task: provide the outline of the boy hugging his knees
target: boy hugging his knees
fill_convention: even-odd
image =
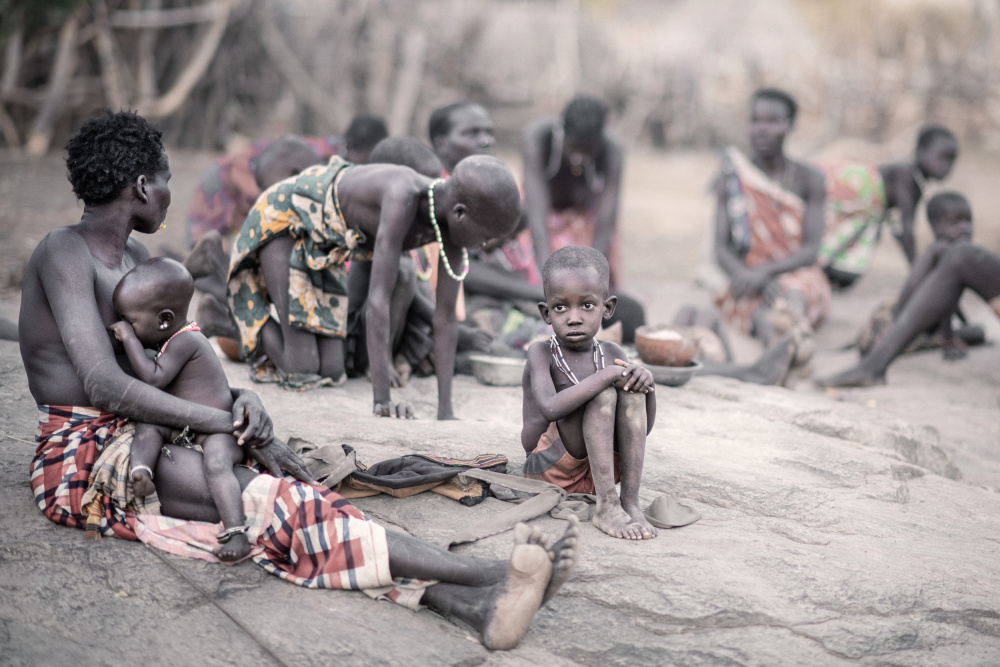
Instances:
[[[426,177],[407,167],[387,164],[351,165],[333,157],[329,164],[313,167],[266,190],[257,201],[232,249],[228,289],[230,306],[240,331],[242,355],[253,359],[259,346],[284,377],[318,376],[338,380],[344,376],[344,342],[347,314],[346,261],[354,259],[372,259],[365,324],[375,415],[410,417],[413,409],[391,400],[390,389],[392,378],[390,302],[397,280],[401,253],[437,240],[441,245],[433,322],[435,370],[438,381],[438,419],[454,419],[451,396],[457,336],[456,302],[460,283],[468,272],[467,248],[480,246],[488,240],[510,234],[520,218],[520,197],[512,172],[497,159],[477,155],[461,161],[447,181]],[[272,304],[277,312],[278,322],[268,316]]]
[[[968,200],[958,192],[948,191],[937,194],[928,201],[926,208],[927,218],[935,240],[915,261],[897,301],[892,308],[892,315],[894,320],[909,300],[931,272],[937,267],[943,254],[956,243],[971,243],[973,232],[973,215]],[[981,343],[983,338],[982,328],[974,326],[964,326],[957,331],[952,328],[953,315],[957,315],[962,324],[967,324],[960,309],[941,320],[937,327],[927,332],[931,336],[937,334],[946,360],[957,360],[967,356],[966,345]]]
[[[596,527],[614,537],[629,539],[648,539],[657,536],[657,530],[644,518],[638,499],[646,437],[654,423],[656,407],[653,379],[648,369],[629,362],[623,350],[616,344],[595,340],[602,322],[613,315],[617,298],[609,294],[609,264],[603,255],[591,247],[569,246],[550,254],[542,269],[545,302],[538,303],[542,318],[555,332],[549,341],[535,343],[529,347],[523,383],[523,416],[522,445],[527,453],[524,476],[552,482],[572,493],[595,493],[598,504],[592,520]],[[620,497],[615,489],[621,481]]]
[[[140,380],[191,402],[228,411],[232,409],[233,399],[227,379],[213,347],[195,323],[185,319],[194,288],[191,274],[178,262],[164,258],[152,258],[138,265],[123,277],[113,292],[114,307],[121,320],[109,327],[122,345],[133,369]],[[235,437],[228,433],[194,434],[159,425],[137,423],[131,451],[130,476],[135,494],[142,497],[155,493],[153,478],[161,450],[166,444],[197,445],[202,448],[206,480],[225,529],[218,536],[222,546],[218,556],[223,561],[237,561],[248,555],[251,547],[247,539],[241,487],[232,468],[246,458]],[[154,358],[147,357],[145,349],[159,349]]]

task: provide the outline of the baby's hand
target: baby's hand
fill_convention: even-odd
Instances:
[[[123,320],[114,323],[109,328],[113,333],[119,342],[123,342],[127,339],[135,336],[134,331],[130,324]]]
[[[616,359],[614,364],[624,368],[619,379],[614,382],[615,386],[629,393],[649,393],[654,391],[654,384],[652,376],[649,370],[639,364],[631,363],[622,359]]]

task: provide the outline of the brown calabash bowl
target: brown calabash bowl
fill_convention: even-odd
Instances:
[[[690,365],[698,350],[697,340],[683,327],[661,326],[641,326],[636,331],[635,344],[640,357],[644,363],[659,366],[686,367]],[[649,335],[665,330],[675,332],[682,337],[677,340],[670,340],[658,339]]]
[[[230,360],[236,361],[240,361],[239,350],[239,342],[234,339],[220,336],[215,339],[219,347]]]

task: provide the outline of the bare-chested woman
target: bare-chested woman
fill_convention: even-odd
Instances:
[[[248,454],[279,475],[283,469],[307,479],[301,460],[271,435],[272,424],[254,393],[235,389],[233,413],[190,403],[136,380],[124,352],[107,330],[116,320],[111,294],[122,277],[150,254],[131,232],[153,234],[162,224],[170,201],[168,160],[158,130],[133,113],[106,113],[87,122],[67,145],[69,177],[85,207],[80,222],[54,230],[40,242],[26,268],[22,297],[20,342],[30,391],[41,409],[39,445],[31,470],[31,489],[47,518],[76,528],[89,524],[104,534],[135,540],[136,509],[127,490],[99,495],[93,502],[84,503],[108,452],[128,445],[132,421],[160,424],[202,433],[234,432]],[[515,545],[509,562],[477,559],[453,554],[407,535],[386,531],[333,493],[302,483],[291,483],[238,466],[244,504],[273,492],[283,502],[309,503],[306,523],[290,526],[296,535],[321,533],[331,544],[320,551],[301,552],[306,539],[282,540],[288,523],[266,506],[256,509],[275,518],[247,535],[271,569],[287,566],[282,577],[315,587],[395,587],[388,597],[413,608],[420,602],[457,617],[481,632],[485,646],[501,649],[513,647],[527,629],[535,613],[568,578],[575,563],[578,522],[573,520],[562,539],[552,544],[525,524],[515,528]],[[202,471],[201,453],[171,444],[171,459],[157,462],[154,477],[162,514],[182,519],[218,524],[219,517]],[[356,542],[348,555],[338,537],[348,533]],[[295,561],[311,563],[317,572],[293,569]],[[408,584],[405,601],[392,595]]]

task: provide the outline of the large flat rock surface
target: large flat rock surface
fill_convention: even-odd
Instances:
[[[276,655],[287,664],[492,664],[867,665],[996,664],[1000,651],[1000,494],[962,479],[955,446],[930,419],[910,421],[878,407],[881,392],[828,394],[747,385],[727,379],[698,378],[678,390],[658,386],[658,421],[647,443],[643,502],[667,492],[690,500],[704,516],[698,523],[637,543],[611,539],[586,523],[579,569],[562,594],[541,612],[519,648],[508,653],[490,653],[470,633],[425,610],[417,613],[352,592],[304,590],[283,582],[250,563],[228,567],[159,554],[140,544],[109,539],[85,543],[81,532],[46,522],[32,503],[26,478],[36,417],[15,343],[0,342],[0,420],[6,452],[0,461],[0,639],[6,664],[113,664],[152,655],[152,664],[269,664]],[[505,454],[517,473],[524,458],[519,443],[520,388],[488,388],[462,376],[456,380],[458,422],[433,422],[434,380],[417,380],[399,394],[412,401],[423,418],[408,423],[369,417],[370,385],[359,379],[341,388],[296,395],[267,385],[258,388],[282,435],[355,446],[362,462],[371,463],[415,451],[462,457],[490,451]],[[495,498],[471,509],[432,493],[400,500],[382,496],[356,501],[375,519],[440,544],[461,527],[507,507]],[[978,412],[979,430],[996,429],[998,359],[994,350],[974,351],[980,397],[993,405]],[[511,541],[509,533],[456,549],[469,555],[503,558]],[[925,356],[902,360],[904,373],[918,374],[941,363]],[[226,362],[233,385],[248,385],[244,367]],[[547,517],[536,521],[548,534],[557,535],[563,523]]]
[[[518,649],[491,654],[467,631],[427,611],[414,612],[352,592],[306,590],[286,583],[250,563],[229,567],[163,555],[140,544],[111,539],[85,543],[82,532],[48,523],[34,505],[27,485],[36,418],[16,343],[0,344],[0,665],[184,664],[297,665],[996,665],[1000,663],[1000,358],[997,347],[974,349],[966,361],[945,364],[937,351],[906,356],[891,367],[888,386],[824,393],[803,382],[795,390],[764,388],[717,378],[697,378],[681,389],[658,388],[658,419],[647,445],[642,500],[647,503],[664,492],[687,498],[703,515],[702,521],[639,544],[615,540],[585,524],[577,574],[538,616]],[[366,380],[303,395],[257,386],[281,436],[353,446],[366,464],[418,451],[460,457],[490,452],[507,455],[516,474],[521,467],[519,388],[488,388],[462,376],[455,384],[458,422],[435,422],[435,380],[417,380],[397,395],[413,402],[421,419],[405,422],[370,417],[371,389]],[[651,322],[668,321],[681,303],[711,303],[711,294],[691,287],[712,202],[702,194],[715,166],[711,152],[631,155],[622,207],[622,240],[628,286],[646,303]],[[58,155],[42,161],[0,160],[0,281],[12,286],[31,249],[49,228],[79,218]],[[857,353],[841,350],[877,302],[896,293],[905,278],[906,265],[887,234],[871,273],[850,293],[835,297],[833,313],[818,334],[817,373],[829,373],[855,361]],[[441,544],[460,529],[508,507],[493,498],[472,509],[429,492],[402,501],[382,496],[356,501],[370,517]],[[972,196],[980,238],[998,239],[996,160],[963,155],[952,181]],[[211,156],[171,152],[174,197],[166,232],[146,240],[154,251],[161,242],[180,246],[190,192]],[[462,554],[505,559],[512,540],[508,533],[455,549]],[[999,341],[1000,324],[976,298],[966,298],[962,308]],[[0,294],[0,316],[17,317],[17,292]],[[754,342],[736,337],[737,357],[746,362],[760,352]],[[249,387],[245,368],[226,362],[231,383]],[[563,523],[546,517],[535,521],[550,536],[561,532]],[[926,223],[920,222],[922,248],[927,243]]]

